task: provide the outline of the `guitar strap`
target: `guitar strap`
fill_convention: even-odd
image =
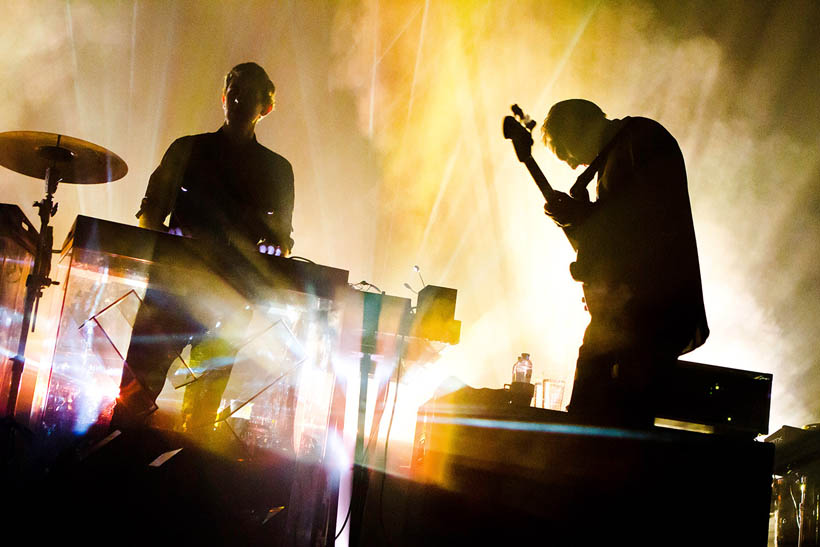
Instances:
[[[626,117],[618,131],[602,149],[596,157],[590,164],[578,177],[569,192],[570,196],[581,201],[590,202],[587,187],[595,176],[603,167],[609,153],[632,120],[632,117]]]

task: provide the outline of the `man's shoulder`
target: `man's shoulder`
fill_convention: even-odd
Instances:
[[[189,151],[196,146],[200,146],[205,143],[214,142],[217,134],[215,133],[201,133],[199,134],[195,134],[182,136],[174,140],[168,148],[169,151],[177,151],[175,152]]]
[[[659,122],[648,117],[628,117],[624,119],[625,124],[623,134],[619,148],[625,147],[631,154],[640,153],[653,154],[671,152],[679,150],[678,142],[671,133]]]
[[[646,139],[658,142],[667,141],[674,144],[676,141],[673,135],[659,122],[653,119],[644,117],[637,116],[635,117],[629,117],[625,118],[629,132],[632,136],[641,139]]]
[[[292,171],[292,165],[286,158],[263,145],[257,142],[257,149],[258,153],[265,163],[271,166],[278,171]]]
[[[631,116],[624,118],[626,126],[633,130],[642,133],[653,134],[665,134],[672,136],[667,129],[659,122],[653,119],[639,116]]]

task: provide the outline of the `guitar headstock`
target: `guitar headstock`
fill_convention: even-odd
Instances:
[[[514,146],[516,154],[519,160],[523,162],[530,158],[533,142],[532,130],[536,127],[536,122],[526,115],[518,105],[514,104],[511,108],[514,116],[505,116],[503,123],[503,134],[506,139],[510,139]]]

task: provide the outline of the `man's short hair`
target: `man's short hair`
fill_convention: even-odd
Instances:
[[[224,94],[231,83],[234,79],[240,77],[259,89],[263,103],[264,108],[274,104],[275,96],[275,86],[264,69],[256,63],[252,62],[246,62],[235,66],[226,74],[223,90]]]
[[[584,99],[568,99],[557,103],[552,106],[544,121],[542,128],[542,138],[546,145],[548,136],[552,137],[564,135],[571,132],[582,132],[592,122],[606,116],[599,106],[592,102]]]

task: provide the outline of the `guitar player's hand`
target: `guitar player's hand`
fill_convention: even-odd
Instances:
[[[551,218],[557,224],[562,227],[567,227],[581,222],[588,215],[589,204],[574,199],[564,192],[554,191],[549,200],[545,203],[544,208],[545,214]]]

